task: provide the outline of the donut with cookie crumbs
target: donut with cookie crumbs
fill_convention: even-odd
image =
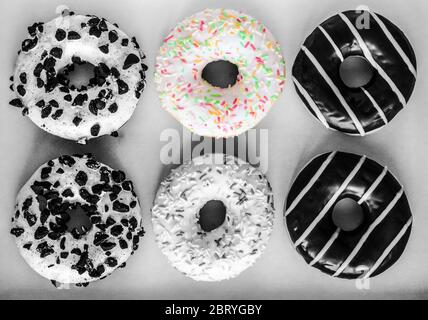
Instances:
[[[95,160],[89,155],[66,155],[51,160],[41,166],[24,185],[18,194],[12,222],[11,234],[15,237],[16,243],[23,258],[37,273],[50,280],[58,287],[64,288],[71,284],[82,286],[107,276],[119,267],[124,267],[127,260],[138,247],[140,238],[145,233],[141,223],[139,202],[131,181],[126,179],[125,173],[119,170],[115,170]],[[75,220],[80,211],[86,217],[88,224],[77,225]]]
[[[63,138],[83,143],[90,139],[100,136],[110,134],[117,137],[117,130],[129,120],[145,87],[147,66],[143,62],[144,56],[135,38],[127,36],[117,25],[92,15],[76,15],[72,12],[65,11],[62,15],[46,23],[35,23],[28,28],[28,38],[23,41],[19,51],[11,86],[17,96],[9,103],[22,110],[22,114],[27,116],[38,126],[48,132]],[[79,87],[70,82],[69,75],[76,67],[84,64],[90,64],[93,68],[93,75],[86,84]]]

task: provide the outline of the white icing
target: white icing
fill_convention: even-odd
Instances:
[[[274,210],[273,205],[273,194],[270,186],[264,175],[256,168],[241,160],[230,156],[216,155],[216,159],[221,158],[224,162],[213,162],[213,155],[204,155],[184,164],[171,172],[169,176],[162,182],[156,196],[152,213],[152,222],[158,245],[174,267],[188,276],[196,280],[209,281],[218,281],[234,277],[252,265],[261,254],[266,246],[273,227]],[[198,223],[199,211],[208,200],[221,200],[227,209],[225,222],[218,228],[209,232],[204,232]]]
[[[109,134],[116,131],[130,119],[138,101],[136,94],[139,86],[145,87],[144,73],[141,61],[144,57],[127,35],[116,26],[104,20],[109,30],[102,32],[99,38],[89,34],[90,26],[81,27],[82,22],[86,24],[93,16],[75,15],[58,17],[48,22],[43,24],[43,32],[37,32],[38,41],[36,46],[27,52],[21,51],[17,60],[14,75],[14,88],[21,84],[19,75],[24,71],[27,75],[27,83],[23,85],[27,92],[23,97],[17,93],[17,97],[21,99],[24,106],[28,108],[28,116],[36,125],[48,132],[66,139],[74,140],[82,143],[94,137],[91,133],[91,127],[97,124],[101,127],[98,136]],[[96,66],[103,61],[109,68],[116,67],[120,74],[120,78],[129,86],[129,91],[124,94],[118,94],[118,85],[116,79],[110,75],[102,86],[91,87],[82,92],[70,90],[72,101],[63,100],[66,93],[60,91],[59,85],[52,91],[47,93],[44,87],[37,88],[37,79],[33,74],[36,64],[43,63],[42,56],[43,52],[47,51],[49,57],[49,51],[56,46],[63,50],[62,58],[56,60],[55,69],[57,73],[65,66],[72,64],[71,57],[76,56]],[[64,113],[56,120],[50,116],[58,109],[53,108],[51,115],[45,118],[41,118],[41,109],[34,104],[43,99],[46,104],[52,99],[57,101]],[[101,89],[112,90],[113,96],[106,101],[106,106],[103,110],[99,110],[97,115],[90,112],[88,107],[91,100],[96,99]],[[78,32],[81,38],[76,40],[66,40],[58,41],[55,37],[56,32],[59,27],[67,32],[74,31]],[[140,62],[133,65],[126,70],[122,68],[125,60],[129,54],[134,54],[140,58]],[[81,106],[72,106],[73,99],[80,93],[88,95],[88,100]],[[108,31],[116,31],[118,38],[114,43],[109,42]],[[118,104],[118,110],[112,114],[107,108],[114,103]],[[107,54],[100,51],[99,47],[108,44],[110,50]],[[73,120],[77,116],[83,119],[78,126],[74,125]],[[123,39],[128,39],[129,44],[125,46],[120,45]],[[46,82],[46,74],[44,70],[41,74],[41,79]]]
[[[285,79],[285,63],[278,43],[266,27],[251,16],[229,9],[207,9],[189,17],[178,24],[165,39],[157,57],[155,80],[163,108],[170,113],[187,128],[199,135],[219,138],[236,136],[255,126],[268,112],[283,90]],[[226,60],[236,65],[239,70],[238,82],[233,86],[225,89],[212,86],[202,79],[201,74],[204,67],[209,63],[218,60]]]
[[[44,164],[36,171],[21,189],[17,196],[15,210],[19,212],[19,216],[14,215],[12,219],[12,228],[21,228],[25,231],[19,236],[15,238],[17,245],[22,256],[32,269],[47,279],[63,284],[77,284],[95,281],[100,277],[92,277],[86,272],[80,274],[71,267],[79,261],[80,256],[72,253],[72,249],[79,248],[83,253],[85,244],[89,246],[88,255],[95,268],[99,265],[104,265],[106,271],[100,276],[104,277],[110,274],[118,267],[126,261],[134,251],[132,241],[126,238],[126,234],[129,230],[135,237],[142,229],[139,202],[134,192],[122,189],[118,195],[117,200],[129,206],[129,212],[120,212],[113,210],[111,201],[109,197],[109,192],[103,192],[99,195],[100,199],[95,206],[101,218],[101,223],[105,223],[109,217],[116,221],[115,225],[120,224],[122,219],[129,219],[133,217],[137,220],[138,225],[136,230],[131,230],[124,225],[122,235],[116,237],[109,234],[113,225],[107,228],[106,232],[109,236],[106,241],[116,243],[115,247],[110,250],[111,255],[107,256],[105,251],[99,246],[93,245],[95,234],[101,231],[95,224],[81,239],[75,239],[70,232],[66,232],[57,240],[52,240],[47,236],[39,240],[35,240],[36,229],[41,226],[39,204],[37,196],[31,187],[35,181],[47,181],[53,184],[57,181],[61,184],[55,189],[61,195],[64,190],[71,189],[75,196],[63,198],[64,202],[88,204],[79,194],[81,187],[75,181],[76,174],[81,170],[87,174],[88,180],[84,187],[91,193],[92,186],[102,183],[99,169],[90,169],[85,165],[89,157],[85,156],[83,158],[73,157],[76,162],[72,167],[59,163],[57,158],[53,160],[52,173],[47,179],[41,179],[41,170],[49,164]],[[26,211],[22,209],[24,203],[27,198],[32,198],[32,203],[27,213],[35,215],[37,220],[35,224],[31,227],[24,216]],[[41,243],[46,242],[53,248],[54,252],[46,257],[42,258],[36,248]],[[105,262],[108,257],[114,257],[117,261],[117,265],[113,267],[108,266]],[[49,223],[55,223],[55,216],[51,214],[43,225],[49,229]],[[117,241],[122,237],[128,244],[128,248],[122,249]],[[61,252],[68,252],[68,258],[60,258],[60,264],[56,261]],[[61,238],[65,238],[65,249],[61,250],[60,243]],[[113,169],[99,162],[102,167],[106,167],[111,174]],[[55,173],[58,168],[65,170],[63,174]],[[25,249],[24,245],[31,243],[31,249]],[[134,208],[129,205],[133,201],[137,202]],[[115,185],[112,181],[110,175],[110,184]],[[108,206],[107,212],[105,206]]]

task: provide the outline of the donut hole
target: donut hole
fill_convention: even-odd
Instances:
[[[85,88],[93,86],[95,77],[95,66],[89,62],[83,61],[75,62],[68,65],[59,71],[58,78],[58,82],[67,87],[73,90],[81,90]]]
[[[201,78],[213,86],[218,87],[224,89],[229,88],[235,85],[238,80],[239,71],[237,65],[225,60],[218,60],[209,63],[203,68]]]
[[[365,57],[354,55],[355,56],[350,56],[344,59],[340,66],[339,72],[342,82],[348,87],[352,89],[360,88],[365,86],[370,83],[374,76],[375,70],[369,61]]]
[[[206,202],[204,206],[200,209],[199,214],[199,219],[198,221],[203,231],[208,232],[216,229],[221,226],[224,222],[226,217],[226,208],[223,202],[218,200],[211,200]]]
[[[364,215],[363,208],[354,200],[350,198],[344,198],[337,202],[333,209],[332,214],[332,219],[334,224],[343,231],[349,232],[355,230],[360,227],[363,223],[364,219]]]
[[[75,235],[79,236],[83,236],[91,230],[93,225],[90,219],[90,217],[80,204],[76,204],[71,207],[71,209],[67,212],[69,219],[66,221],[67,231]]]

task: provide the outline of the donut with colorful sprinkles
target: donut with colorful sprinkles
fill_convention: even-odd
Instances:
[[[22,109],[23,115],[27,115],[36,125],[48,132],[63,138],[83,143],[90,139],[107,134],[117,135],[117,130],[129,120],[133,113],[145,85],[146,65],[142,62],[145,57],[135,39],[127,36],[117,25],[92,15],[77,15],[69,11],[64,11],[60,16],[46,23],[35,23],[28,28],[28,38],[23,41],[17,59],[11,88],[15,91],[16,97],[9,104]],[[78,87],[69,81],[68,75],[83,64],[93,65],[93,75],[86,84]]]
[[[187,128],[198,135],[219,138],[224,138],[236,136],[257,125],[268,112],[283,90],[285,81],[285,62],[282,56],[279,44],[265,26],[249,15],[228,9],[207,9],[189,17],[178,24],[164,40],[156,60],[155,80],[163,108],[171,114]]]
[[[20,253],[31,268],[60,288],[66,288],[70,285],[85,286],[89,283],[106,277],[119,267],[124,267],[128,259],[138,247],[140,238],[145,233],[141,224],[140,206],[131,181],[127,179],[123,171],[113,169],[97,161],[88,155],[64,155],[49,161],[41,166],[25,184],[19,192],[12,220],[11,233],[14,237]]]
[[[273,228],[274,213],[272,189],[266,177],[256,168],[244,161],[229,155],[219,154],[207,154],[186,163],[171,172],[163,181],[158,190],[152,210],[152,223],[158,245],[174,267],[187,276],[198,281],[219,281],[235,277],[253,264],[265,248]]]

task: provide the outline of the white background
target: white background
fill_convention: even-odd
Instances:
[[[161,299],[178,298],[184,299],[201,298],[233,299],[260,298],[428,298],[428,215],[426,202],[428,198],[427,138],[428,100],[425,94],[428,87],[428,29],[425,23],[428,15],[428,2],[424,0],[367,0],[363,2],[348,0],[276,0],[216,1],[141,0],[53,1],[15,0],[0,2],[0,205],[0,298],[44,298],[48,299],[119,298]],[[154,60],[163,38],[182,18],[208,7],[225,7],[242,10],[265,23],[280,43],[287,63],[287,85],[278,102],[257,128],[269,128],[269,169],[267,175],[275,191],[276,217],[274,231],[267,249],[255,265],[234,279],[217,283],[200,283],[187,278],[172,268],[155,243],[150,220],[150,208],[160,179],[168,171],[159,160],[159,151],[163,144],[159,139],[161,131],[166,128],[181,128],[180,124],[161,109],[153,81]],[[118,24],[128,35],[135,35],[147,56],[146,62],[149,67],[146,89],[132,118],[122,130],[120,138],[105,137],[92,141],[85,147],[57,138],[42,131],[7,103],[14,96],[8,89],[8,78],[12,74],[17,51],[26,34],[26,27],[36,21],[47,21],[55,17],[55,7],[64,3],[78,13],[98,15]],[[138,251],[128,262],[127,267],[116,272],[106,279],[83,289],[57,290],[48,281],[31,270],[20,256],[9,231],[15,196],[19,189],[39,165],[63,153],[91,152],[101,161],[115,167],[124,169],[133,180],[142,203],[144,226],[147,232]],[[282,211],[287,191],[298,170],[315,155],[334,149],[364,153],[389,167],[399,178],[405,187],[415,219],[409,243],[400,260],[386,272],[372,280],[370,290],[357,290],[354,281],[334,279],[306,265],[291,245],[283,222]],[[308,112],[298,97],[289,79],[293,62],[304,39],[320,22],[339,11],[352,9],[361,4],[365,4],[403,28],[417,54],[419,75],[414,94],[408,106],[386,128],[368,137],[350,137],[324,129]]]

